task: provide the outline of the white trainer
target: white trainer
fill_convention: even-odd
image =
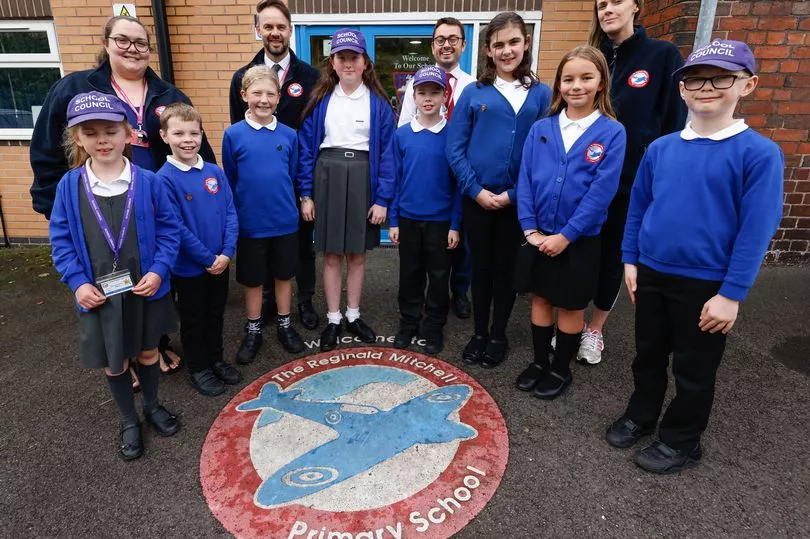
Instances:
[[[604,345],[603,335],[599,330],[587,328],[582,333],[579,351],[577,354],[577,361],[583,364],[591,365],[595,365],[601,362]]]

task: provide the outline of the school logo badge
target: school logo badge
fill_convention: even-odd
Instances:
[[[287,91],[288,95],[295,98],[300,97],[303,93],[303,88],[301,84],[297,83],[293,83],[288,86]]]
[[[349,348],[296,360],[264,375],[240,392],[223,410],[212,426],[203,447],[200,468],[202,488],[210,508],[226,529],[238,537],[304,538],[308,539],[447,538],[461,530],[489,501],[502,479],[508,456],[508,438],[504,420],[492,397],[473,379],[455,367],[430,356],[387,348]]]
[[[159,118],[167,107],[162,105],[157,107],[156,107],[154,112]]]
[[[219,190],[219,186],[218,179],[214,177],[206,178],[204,183],[207,191],[212,194],[216,194]]]
[[[604,154],[604,146],[599,143],[591,143],[586,150],[585,155],[585,159],[589,162],[593,163],[597,163],[603,158]]]
[[[628,83],[631,87],[636,88],[640,88],[644,87],[649,83],[650,77],[649,73],[645,70],[638,70],[631,74],[628,79]]]

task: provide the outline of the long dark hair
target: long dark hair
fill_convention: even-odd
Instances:
[[[120,21],[128,21],[137,24],[143,28],[146,34],[147,42],[149,45],[149,51],[152,52],[151,36],[145,25],[138,18],[127,16],[113,16],[107,20],[103,27],[102,49],[96,54],[96,59],[97,67],[109,60],[109,56],[105,48],[107,41],[110,37],[115,24]]]
[[[604,115],[616,120],[616,116],[609,97],[610,87],[610,74],[604,54],[597,48],[587,45],[582,45],[574,48],[563,57],[558,66],[554,81],[552,100],[549,109],[548,115],[552,116],[562,111],[567,105],[561,94],[561,79],[564,66],[570,61],[576,58],[582,59],[592,63],[596,67],[601,79],[602,87],[594,97],[594,108]]]
[[[529,40],[528,32],[525,22],[522,17],[515,12],[502,12],[495,16],[488,24],[485,31],[485,38],[484,47],[489,47],[491,39],[499,31],[509,26],[513,26],[517,27],[524,39]],[[532,59],[531,46],[524,53],[521,61],[515,69],[513,73],[516,80],[520,81],[525,88],[530,88],[534,82],[535,78],[531,68]],[[497,74],[495,64],[492,58],[487,55],[485,59],[485,68],[477,83],[482,84],[490,85],[494,84]]]
[[[314,109],[327,95],[331,93],[339,82],[339,78],[332,64],[333,54],[326,63],[326,66],[322,69],[320,78],[313,89],[309,100],[301,115],[301,123],[311,114]],[[366,62],[366,67],[362,75],[362,82],[372,91],[385,101],[388,101],[388,97],[377,76],[372,62],[369,56],[364,51],[363,56]]]
[[[593,47],[600,48],[603,41],[607,36],[601,28],[598,18],[598,0],[594,0],[593,7],[593,12],[591,24],[588,37],[588,44]],[[644,0],[633,0],[639,10],[634,15],[634,25],[637,24],[640,15],[644,4]]]

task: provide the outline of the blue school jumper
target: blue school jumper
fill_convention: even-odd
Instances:
[[[194,277],[205,273],[206,269],[212,266],[217,256],[221,254],[233,259],[239,230],[237,217],[231,189],[222,170],[215,164],[204,162],[202,169],[191,167],[187,172],[167,161],[156,174],[163,180],[166,192],[175,206],[181,219],[180,228],[181,232],[180,251],[172,271],[178,277]]]
[[[569,151],[565,151],[559,123],[560,114],[538,121],[531,129],[525,143],[517,188],[518,216],[523,230],[535,229],[554,234],[561,233],[572,243],[581,237],[598,235],[607,217],[607,210],[618,188],[625,152],[625,129],[619,122],[602,115],[578,138]]]
[[[369,158],[371,195],[370,206],[375,204],[385,207],[389,207],[394,195],[394,179],[393,136],[396,123],[389,103],[376,94],[373,90],[369,89],[371,106],[370,123]],[[298,180],[301,196],[312,196],[313,175],[320,147],[325,137],[325,122],[328,106],[332,93],[329,93],[310,113],[304,121],[298,133],[299,149]]]
[[[180,232],[177,215],[163,187],[162,182],[155,174],[135,165],[136,180],[133,218],[136,224],[142,276],[151,271],[160,276],[161,284],[157,292],[145,300],[153,301],[162,297],[170,290],[170,273],[178,253],[180,241]],[[57,186],[55,202],[49,224],[49,230],[54,266],[61,276],[61,281],[67,284],[74,293],[83,284],[95,282],[80,215],[80,192],[83,188],[79,167],[65,174]],[[83,312],[87,311],[77,304],[77,309]],[[86,226],[99,226],[93,221]]]
[[[416,133],[409,123],[396,130],[394,138],[394,155],[396,170],[396,182],[394,198],[390,208],[389,217],[390,227],[397,227],[399,216],[420,221],[449,221],[451,230],[459,231],[461,220],[461,196],[451,172],[445,153],[445,149],[448,130],[446,124],[437,134],[425,128]]]
[[[512,204],[516,202],[515,186],[517,181],[524,141],[532,125],[546,115],[552,92],[544,83],[534,82],[523,105],[517,114],[507,100],[494,85],[477,83],[467,86],[455,106],[449,129],[447,145],[447,158],[455,175],[462,194],[474,199],[484,187],[497,195],[507,191]]]
[[[622,249],[624,263],[645,265],[659,272],[702,280],[723,281],[718,294],[733,300],[743,301],[755,279],[771,238],[779,226],[782,214],[784,167],[784,158],[778,145],[750,129],[719,141],[703,138],[684,140],[677,132],[655,140],[644,156],[634,183]]]
[[[292,234],[298,230],[299,218],[293,181],[296,176],[298,157],[298,143],[295,131],[276,120],[275,130],[264,128],[256,130],[244,120],[225,129],[223,141],[223,167],[233,193],[239,224],[239,237],[256,238],[266,238]]]

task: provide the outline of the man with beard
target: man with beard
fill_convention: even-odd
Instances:
[[[240,93],[244,73],[253,65],[267,65],[276,71],[281,85],[280,101],[276,110],[276,116],[280,122],[296,130],[300,127],[302,112],[319,77],[319,71],[299,59],[289,47],[292,33],[291,14],[285,3],[279,0],[262,0],[256,5],[257,20],[256,31],[262,36],[263,46],[250,63],[236,71],[232,78],[229,97],[231,124],[244,120],[248,107]],[[299,259],[296,277],[299,315],[303,326],[314,330],[319,324],[319,316],[313,307],[311,300],[315,290],[315,254],[313,244],[313,222],[299,221]],[[275,319],[276,307],[273,295],[274,286],[271,278],[264,288],[262,315],[263,325]]]
[[[446,119],[450,122],[455,103],[457,102],[466,86],[476,81],[473,77],[460,69],[459,60],[466,46],[463,24],[457,19],[450,17],[438,19],[434,27],[432,41],[432,51],[437,65],[447,73],[447,97],[445,112]],[[462,233],[461,240],[453,255],[450,284],[453,310],[458,318],[469,318],[471,314],[471,306],[467,296],[471,279],[471,264],[469,251]],[[406,87],[398,123],[399,128],[408,123],[418,114],[411,80]]]

